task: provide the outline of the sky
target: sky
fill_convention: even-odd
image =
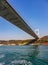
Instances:
[[[11,5],[19,14],[26,22],[34,31],[37,29],[39,29],[39,37],[44,37],[42,36],[48,35],[48,0],[7,0]],[[15,40],[28,39],[32,39],[32,36],[28,35],[28,34],[17,27],[10,23],[8,23],[10,22],[6,20],[0,16],[0,40]]]

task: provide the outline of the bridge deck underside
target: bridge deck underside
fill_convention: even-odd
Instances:
[[[4,18],[13,24],[18,27],[32,36],[36,39],[38,39],[38,37],[34,32],[28,25],[21,17],[11,6],[6,0],[1,0],[0,3],[0,16],[4,17]]]

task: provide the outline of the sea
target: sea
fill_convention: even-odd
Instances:
[[[46,45],[38,45],[40,46],[36,45],[26,45],[24,46],[0,46],[0,65],[48,65],[48,46]]]

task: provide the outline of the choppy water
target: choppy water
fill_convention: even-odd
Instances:
[[[35,46],[29,45],[27,46],[0,46],[0,65],[48,65],[48,46],[42,46],[44,45],[40,46]]]

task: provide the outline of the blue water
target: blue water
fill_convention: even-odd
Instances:
[[[28,45],[24,46],[0,46],[0,65],[48,65],[48,46],[43,46],[45,45],[39,46]]]

